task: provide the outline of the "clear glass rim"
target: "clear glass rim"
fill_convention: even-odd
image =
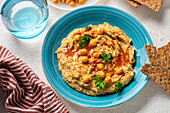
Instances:
[[[22,20],[30,17],[34,15],[39,12],[39,10],[43,8],[44,7],[39,7],[36,11],[31,14],[30,15],[23,18],[17,19],[19,18],[11,18],[7,17],[1,13],[7,8],[4,8],[3,11],[1,7],[0,11],[0,15],[6,18],[7,19],[18,20]],[[4,2],[2,6],[3,8],[3,5],[7,2]],[[8,7],[9,7],[9,6],[8,5]]]

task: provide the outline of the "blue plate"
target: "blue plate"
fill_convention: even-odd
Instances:
[[[45,75],[52,87],[62,96],[68,100],[78,105],[93,108],[103,108],[112,107],[123,103],[131,99],[141,91],[147,83],[149,79],[144,75],[140,72],[140,69],[143,64],[143,63],[148,62],[147,56],[145,52],[144,45],[149,44],[153,45],[149,35],[146,30],[141,24],[141,23],[132,16],[125,12],[118,9],[112,7],[102,6],[89,6],[91,7],[86,7],[72,11],[61,18],[52,26],[45,38],[42,49],[42,64]],[[88,25],[90,24],[95,25],[105,23],[103,22],[107,22],[113,26],[117,26],[118,27],[122,30],[131,38],[132,38],[132,44],[135,49],[135,57],[136,63],[134,64],[134,68],[135,74],[133,79],[128,86],[127,86],[118,94],[111,94],[103,96],[99,96],[95,97],[89,96],[82,94],[71,88],[63,81],[62,76],[58,68],[58,64],[57,59],[55,52],[60,46],[62,39],[66,37],[73,29],[83,27],[84,25]]]

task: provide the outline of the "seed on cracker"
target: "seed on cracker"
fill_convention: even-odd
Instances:
[[[132,5],[132,6],[136,7],[136,8],[140,6],[142,4],[139,4],[139,3],[132,0],[128,0],[126,1]]]

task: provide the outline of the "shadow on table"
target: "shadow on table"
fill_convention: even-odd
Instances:
[[[129,101],[118,106],[113,107],[111,108],[97,109],[91,108],[87,108],[80,106],[74,104],[64,99],[65,102],[64,103],[69,110],[70,107],[72,111],[69,112],[80,113],[136,113],[142,109],[143,108],[147,108],[144,106],[149,106],[148,102],[154,98],[155,96],[158,97],[158,96],[160,97],[169,98],[170,100],[170,97],[167,92],[166,92],[152,81],[149,81],[149,83],[147,85],[139,94]]]

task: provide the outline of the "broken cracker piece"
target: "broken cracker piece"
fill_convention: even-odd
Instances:
[[[136,7],[136,8],[140,6],[142,4],[139,4],[139,3],[132,0],[128,0],[126,1],[132,5],[132,6]]]
[[[159,66],[165,68],[170,69],[170,41],[169,43],[164,46],[163,46],[159,48],[158,47],[158,51],[155,49],[157,48],[151,45],[146,45],[144,46],[148,57],[149,58],[149,62],[153,65],[155,66]]]
[[[160,9],[163,2],[163,0],[132,0],[137,2],[148,7],[157,12],[159,12]]]
[[[151,64],[145,63],[144,64],[140,70],[142,72],[157,84],[161,87],[167,92],[170,94],[170,70],[164,68],[153,66],[149,65]]]
[[[154,65],[155,64],[156,52],[157,52],[156,47],[155,47],[151,45],[144,45],[147,55],[149,59],[149,62]]]

